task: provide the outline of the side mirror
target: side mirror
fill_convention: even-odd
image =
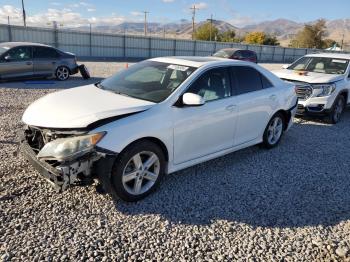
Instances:
[[[8,55],[4,57],[4,59],[6,62],[10,62],[11,61],[11,57]]]
[[[185,93],[182,98],[183,104],[189,106],[200,106],[205,104],[205,99],[201,96],[196,94],[190,93]]]
[[[282,69],[286,69],[291,65],[288,64],[286,64],[282,66]]]

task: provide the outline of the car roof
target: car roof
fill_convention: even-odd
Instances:
[[[320,53],[316,54],[309,54],[305,56],[308,57],[322,57],[327,58],[344,59],[350,59],[350,54],[344,53]]]
[[[5,43],[0,43],[0,47],[6,47],[11,48],[19,46],[36,46],[51,47],[51,46],[43,44],[38,43],[24,42],[3,42]]]
[[[224,58],[214,57],[209,56],[205,57],[195,56],[174,56],[170,57],[161,57],[149,59],[150,61],[154,61],[166,63],[182,65],[186,66],[195,67],[197,68],[205,65],[218,64],[242,64],[244,61],[228,59]],[[247,63],[249,62],[244,62]]]

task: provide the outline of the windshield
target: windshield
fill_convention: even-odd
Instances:
[[[111,91],[115,93],[158,103],[164,100],[194,72],[196,68],[166,63],[151,61],[143,61],[133,66],[126,70],[124,70],[111,77],[104,80],[99,84],[97,86],[102,89]]]
[[[228,58],[232,56],[234,52],[234,50],[221,50],[217,52],[213,55],[215,57]]]
[[[292,70],[312,72],[318,73],[331,74],[344,74],[346,71],[347,67],[349,63],[349,60],[343,59],[332,58],[320,57],[303,57],[291,65],[288,69]]]

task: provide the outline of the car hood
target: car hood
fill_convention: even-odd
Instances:
[[[156,104],[151,102],[116,94],[99,88],[94,85],[88,85],[70,89],[49,94],[37,100],[28,107],[24,113],[22,119],[25,124],[41,127],[52,128],[84,128],[93,123],[100,120],[112,117],[143,111]]]
[[[271,71],[280,78],[286,79],[288,80],[299,81],[313,84],[320,83],[329,83],[338,81],[344,79],[344,75],[336,75],[319,73],[309,72],[308,71],[306,75],[303,75],[299,74],[300,72],[292,70],[284,69],[283,70]]]

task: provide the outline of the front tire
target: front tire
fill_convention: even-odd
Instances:
[[[268,149],[272,148],[278,145],[283,135],[286,123],[285,124],[285,119],[282,113],[276,113],[271,119],[265,129],[263,137],[263,144],[262,142],[263,147],[267,148]]]
[[[128,202],[132,202],[140,200],[152,193],[158,186],[165,172],[166,161],[162,149],[156,144],[150,141],[145,140],[143,141],[137,142],[131,145],[122,152],[118,157],[112,169],[112,182],[116,195],[123,200]]]
[[[61,81],[65,81],[65,80],[69,79],[70,73],[69,69],[65,66],[59,66],[56,70],[55,75],[57,80]]]
[[[344,110],[345,106],[345,99],[343,95],[340,95],[336,100],[328,117],[328,122],[331,124],[335,124],[339,122],[341,118],[341,116]]]

